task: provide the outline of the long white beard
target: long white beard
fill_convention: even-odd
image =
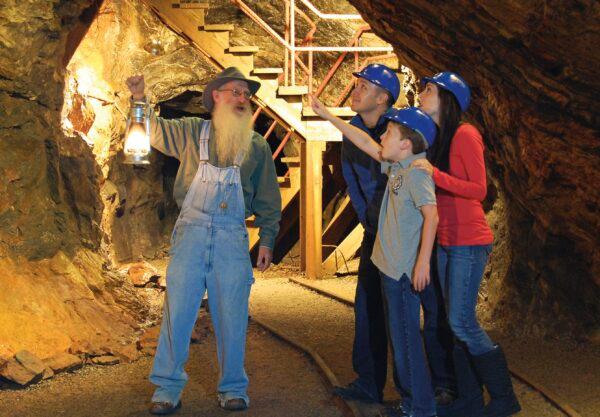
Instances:
[[[219,166],[229,166],[233,164],[237,155],[242,152],[247,156],[253,133],[253,127],[252,114],[249,108],[244,114],[240,115],[226,105],[215,106],[212,116],[212,119],[215,132],[216,149]]]

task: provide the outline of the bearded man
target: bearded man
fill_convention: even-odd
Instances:
[[[156,387],[149,413],[162,415],[174,413],[181,405],[180,397],[187,379],[184,367],[188,357],[190,338],[204,292],[208,291],[208,301],[215,334],[220,372],[217,390],[219,406],[227,410],[243,410],[250,404],[247,393],[248,379],[244,369],[244,360],[248,314],[248,299],[253,278],[245,219],[254,213],[259,230],[260,245],[256,268],[263,272],[270,266],[274,241],[278,232],[281,215],[281,199],[271,152],[264,138],[253,130],[250,99],[260,87],[260,83],[246,78],[236,67],[229,67],[219,74],[205,87],[202,104],[212,113],[212,121],[195,118],[167,120],[151,115],[151,145],[159,151],[181,161],[175,182],[174,197],[181,210],[172,235],[170,260],[167,272],[167,292],[159,341],[150,380]],[[134,100],[144,99],[144,76],[132,76],[126,81]]]

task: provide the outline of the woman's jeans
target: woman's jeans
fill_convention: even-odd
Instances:
[[[485,266],[492,249],[491,245],[451,246],[445,246],[437,245],[438,274],[446,305],[450,326],[456,338],[466,344],[470,355],[481,355],[494,349],[494,345],[486,333],[478,323],[476,315],[476,306],[478,298],[478,293]]]

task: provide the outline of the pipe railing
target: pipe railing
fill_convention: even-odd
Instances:
[[[350,51],[355,53],[356,68],[358,65],[358,52],[392,52],[393,48],[389,46],[375,47],[358,46],[359,39],[366,30],[359,30],[359,34],[355,36],[348,46],[312,46],[312,40],[317,26],[304,12],[297,8],[295,0],[285,0],[285,31],[284,38],[280,35],[242,0],[231,0],[235,5],[285,48],[283,81],[285,85],[296,86],[296,69],[297,65],[302,70],[308,79],[309,92],[312,92],[313,67],[312,69],[313,53],[318,52],[340,52],[344,54],[344,58]],[[361,15],[322,13],[308,0],[299,0],[321,19],[352,20],[362,20]],[[296,14],[298,14],[312,27],[301,43],[302,46],[296,46]],[[320,84],[318,93],[321,93],[344,59],[338,57],[339,65],[336,60],[336,69],[328,73],[327,82]],[[303,52],[308,52],[308,63],[304,64],[298,55]]]

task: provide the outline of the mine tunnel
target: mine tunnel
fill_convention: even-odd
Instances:
[[[600,5],[596,1],[522,2],[391,0],[33,0],[25,2],[4,1],[0,10],[0,266],[0,416],[143,416],[157,402],[169,403],[179,415],[221,416],[239,408],[248,416],[397,416],[407,394],[398,387],[394,341],[384,342],[383,381],[379,398],[369,401],[337,395],[334,387],[348,387],[361,371],[357,345],[360,279],[361,247],[366,232],[352,200],[341,157],[348,139],[310,105],[309,96],[318,97],[335,117],[349,123],[362,115],[353,110],[353,91],[373,63],[391,69],[399,89],[393,108],[410,109],[421,105],[425,77],[444,72],[459,74],[470,89],[470,104],[461,119],[481,133],[485,161],[486,197],[477,201],[493,236],[493,248],[475,296],[477,321],[505,354],[520,416],[598,416],[600,412],[600,250],[599,203],[600,165]],[[165,313],[177,300],[165,302],[181,209],[174,196],[181,159],[152,148],[144,165],[126,163],[124,143],[134,101],[125,80],[138,73],[144,76],[145,111],[167,121],[212,119],[205,88],[215,97],[212,82],[227,68],[236,67],[249,84],[260,83],[257,93],[233,91],[248,106],[253,125],[272,170],[273,191],[281,198],[281,216],[271,248],[260,244],[264,219],[247,205],[242,234],[248,239],[249,294],[248,325],[240,342],[249,387],[247,393],[231,396],[223,386],[223,344],[214,320],[238,305],[219,308],[211,294],[195,293],[199,305],[190,338],[186,388],[172,404],[155,393],[153,366]],[[489,406],[495,394],[480,378],[477,388]],[[391,331],[391,321],[381,317],[367,322]],[[263,272],[260,258],[267,252],[273,261]],[[455,382],[449,391],[453,402],[462,395]],[[234,256],[226,250],[217,256],[226,265]],[[231,243],[227,237],[214,244],[224,248]],[[431,267],[431,283],[441,274]],[[451,307],[442,301],[442,313]],[[450,343],[462,342],[451,334]]]

